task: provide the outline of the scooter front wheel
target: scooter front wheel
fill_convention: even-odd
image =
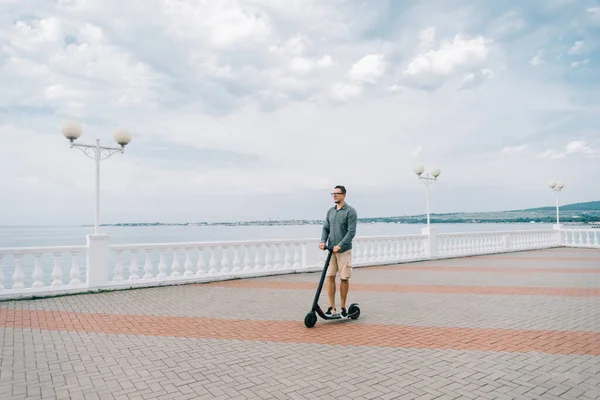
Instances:
[[[307,328],[312,328],[316,324],[317,318],[316,313],[313,311],[312,311],[308,313],[305,318],[304,323]]]

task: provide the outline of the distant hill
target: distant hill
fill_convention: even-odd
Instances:
[[[431,223],[442,223],[554,223],[556,219],[556,210],[554,206],[504,211],[474,212],[431,213]],[[587,224],[600,224],[600,201],[586,202],[560,205],[560,223]],[[190,225],[228,225],[232,226],[247,225],[279,225],[322,224],[322,219],[316,220],[284,220],[221,222],[197,222],[175,223],[149,222],[133,223],[129,222],[112,224],[102,224],[102,226],[150,226],[173,225],[185,226]],[[360,223],[389,223],[422,224],[426,222],[426,214],[417,214],[419,215],[358,218]]]
[[[559,203],[560,210],[569,211],[600,211],[600,201],[592,201],[590,202],[575,203],[566,205],[560,205]],[[542,207],[527,209],[524,211],[551,211],[557,208],[554,206],[549,206],[547,207]]]

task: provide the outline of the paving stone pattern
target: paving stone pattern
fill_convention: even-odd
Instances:
[[[401,264],[414,269],[358,268],[351,285],[363,284],[367,290],[351,292],[351,298],[360,302],[362,314],[357,321],[329,322],[319,320],[313,329],[304,328],[303,319],[310,306],[319,274],[303,274],[219,283],[157,288],[0,303],[0,399],[452,399],[600,399],[600,295],[581,294],[588,289],[600,289],[600,274],[582,269],[600,269],[598,250],[559,249],[427,262],[431,270],[421,268],[425,263]],[[376,291],[371,287],[410,287],[421,285],[461,289],[414,292],[392,290]],[[479,293],[468,292],[475,282],[481,288],[508,288],[502,293],[484,289]],[[515,268],[515,273],[485,271],[485,268]],[[518,271],[536,268],[558,268],[555,272]],[[319,302],[325,307],[328,295],[325,289]],[[523,288],[553,289],[522,293]],[[455,270],[457,266],[477,268],[469,271]],[[547,261],[555,256],[563,259]]]

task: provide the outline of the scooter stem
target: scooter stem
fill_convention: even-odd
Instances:
[[[328,249],[328,255],[323,270],[318,288],[316,292],[315,297],[313,303],[312,311],[316,311],[318,307],[318,302],[322,289],[326,274],[332,255],[332,249]]]

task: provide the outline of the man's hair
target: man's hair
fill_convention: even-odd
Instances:
[[[338,185],[333,189],[340,189],[342,192],[342,194],[346,194],[346,188],[342,185]]]

